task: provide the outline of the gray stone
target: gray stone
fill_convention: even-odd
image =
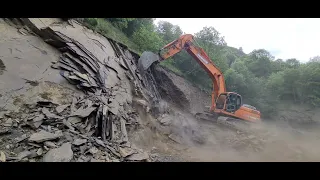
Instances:
[[[93,147],[89,149],[89,152],[94,155],[95,154],[99,151],[98,150],[96,147]]]
[[[28,156],[32,155],[32,152],[28,151],[24,151],[20,153],[19,153],[18,157],[16,158],[20,161],[25,158],[30,157]]]
[[[172,120],[169,115],[165,114],[163,114],[160,119],[160,123],[165,126],[166,126],[170,125]]]
[[[12,119],[10,117],[9,120],[8,118],[6,122],[5,120],[5,123],[2,125],[6,127],[11,127],[13,123]]]
[[[56,107],[56,112],[60,114],[62,112],[69,106],[71,105],[69,104],[65,104],[67,105],[61,105]]]
[[[49,119],[62,119],[62,117],[54,114],[50,112],[47,108],[43,107],[45,108],[42,108],[42,113],[46,115],[45,116]]]
[[[69,117],[67,121],[72,124],[74,125],[81,122],[83,120],[79,117],[73,116],[75,117]]]
[[[11,130],[8,128],[3,128],[1,129],[0,130],[0,135],[9,134],[11,133]]]
[[[53,149],[52,149],[45,154],[43,158],[43,162],[70,162],[72,160],[73,156],[73,152],[71,148],[71,144],[69,143],[63,143],[61,147]]]
[[[56,148],[57,147],[55,143],[48,141],[47,141],[43,143],[45,144],[44,145],[50,148]]]
[[[95,109],[96,111],[96,107],[90,107],[83,109],[85,108],[81,107],[77,110],[75,110],[77,111],[73,113],[72,116],[77,116],[83,118],[89,116]]]
[[[43,152],[43,149],[41,148],[39,148],[36,153],[37,153],[37,155],[41,156]]]
[[[34,142],[40,143],[46,141],[56,139],[62,136],[60,135],[62,134],[55,134],[47,132],[43,130],[42,130],[39,132],[35,133],[30,136],[29,141]]]
[[[146,152],[143,152],[139,153],[133,154],[126,158],[127,160],[134,161],[140,161],[145,160],[149,158],[149,156]]]
[[[182,144],[182,140],[180,136],[174,134],[170,134],[168,137],[172,140],[180,144]]]
[[[96,138],[95,141],[98,145],[105,147],[106,147],[103,141],[99,139]]]
[[[133,148],[123,147],[125,148],[119,147],[119,152],[122,157],[127,157],[135,153],[135,150],[131,149]]]
[[[18,143],[28,138],[27,135],[28,134],[23,134],[22,136],[15,138],[15,142]]]
[[[148,102],[142,99],[135,99],[134,101],[136,102],[140,105],[144,106],[148,106]]]
[[[87,139],[75,139],[73,143],[73,145],[79,146],[87,142]]]
[[[35,128],[39,128],[43,121],[43,119],[46,117],[42,114],[40,114],[40,115],[34,118],[33,120],[33,124]]]

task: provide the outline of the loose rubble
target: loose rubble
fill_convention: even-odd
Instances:
[[[11,135],[13,130],[18,132],[22,135],[7,141],[12,142],[13,146],[10,146],[6,152],[1,151],[0,158],[1,161],[25,161],[34,162],[38,161],[49,162],[67,162],[71,161],[80,162],[95,162],[146,161],[150,158],[148,154],[132,146],[128,138],[128,127],[139,126],[138,115],[133,109],[131,105],[132,101],[132,97],[128,97],[129,89],[119,82],[126,78],[133,82],[135,95],[147,99],[141,87],[141,79],[132,58],[128,58],[129,51],[126,51],[116,43],[111,40],[111,44],[116,52],[116,57],[108,56],[106,53],[103,62],[78,41],[64,34],[49,27],[39,28],[27,19],[22,19],[27,25],[31,25],[33,30],[47,42],[60,50],[62,54],[59,61],[52,64],[52,68],[60,70],[60,75],[83,92],[84,94],[74,94],[72,102],[61,104],[52,100],[40,98],[36,101],[33,100],[25,104],[16,113],[10,112],[1,113],[2,126],[0,126],[0,135]],[[120,76],[119,71],[119,66],[126,76]]]
[[[53,140],[58,138],[62,136],[61,135],[50,133],[43,130],[42,130],[37,133],[32,134],[29,139],[30,142],[34,142],[39,143],[46,141]]]
[[[43,158],[43,162],[70,162],[73,157],[73,152],[71,148],[71,144],[69,143],[65,143],[61,145],[61,147],[53,149],[47,152]]]
[[[123,110],[116,115],[109,111],[108,104],[104,104],[99,96],[93,94],[74,97],[72,104],[59,105],[49,102],[45,104],[38,102],[35,104],[26,104],[14,118],[18,119],[19,125],[15,129],[24,132],[29,129],[32,130],[13,139],[15,149],[19,146],[25,150],[16,155],[10,155],[6,161],[26,161],[33,162],[37,161],[50,162],[62,162],[75,161],[79,162],[98,161],[110,162],[125,161],[142,161],[148,159],[148,154],[139,151],[132,147],[128,140],[127,125],[135,125],[137,116],[133,109],[125,112]],[[10,134],[9,130],[4,130],[9,126],[3,126],[1,130]],[[5,161],[5,155],[1,154],[1,161]],[[63,107],[63,112],[59,107]],[[25,115],[24,112],[30,112]],[[9,150],[14,147],[8,147]]]

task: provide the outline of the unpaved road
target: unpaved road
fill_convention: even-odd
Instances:
[[[120,89],[129,89],[123,91],[121,96],[133,101],[132,107],[138,114],[139,126],[127,126],[129,142],[148,153],[152,161],[316,161],[320,160],[320,151],[319,135],[316,128],[312,131],[296,130],[287,125],[265,124],[258,126],[254,133],[239,132],[215,125],[211,122],[196,120],[192,114],[203,110],[210,105],[210,95],[204,93],[180,77],[161,68],[157,77],[162,86],[161,92],[169,106],[169,112],[157,119],[151,116],[146,107],[136,102],[132,83],[125,75],[120,68],[116,68],[121,76],[121,81],[114,78],[108,82],[111,87],[119,84]],[[48,45],[42,38],[26,32],[9,23],[0,19],[0,102],[1,122],[0,127],[4,128],[9,118],[2,114],[7,111],[24,114],[19,110],[26,103],[36,102],[40,98],[49,99],[60,104],[70,103],[74,95],[83,93],[60,75],[58,70],[50,68],[53,62],[58,62],[61,52],[52,46]],[[86,45],[90,51],[96,54],[99,60],[103,61],[106,55],[115,56],[115,51],[107,39],[88,30],[79,25],[57,24],[53,25],[52,22],[60,22],[60,20],[48,18],[42,19],[33,18],[35,22],[40,22],[47,26],[51,24],[58,30]],[[10,154],[20,154],[26,147],[18,144],[7,148],[11,141],[26,132],[31,133],[36,131],[23,129],[14,127],[10,135],[0,135],[0,150]],[[118,159],[102,154],[93,156],[96,160],[105,161],[108,156],[110,161],[119,161]],[[86,155],[81,155],[77,153],[70,157],[75,161],[84,161]],[[35,161],[34,158],[23,158],[27,161]],[[13,125],[20,117],[13,119]],[[42,147],[37,145],[37,153]],[[74,151],[79,147],[71,146]],[[60,140],[57,144],[63,144]],[[97,43],[98,39],[102,44]]]

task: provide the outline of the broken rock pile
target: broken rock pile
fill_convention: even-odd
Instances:
[[[97,161],[108,162],[131,161],[140,161],[148,159],[148,154],[141,151],[128,142],[126,127],[129,123],[134,126],[136,115],[133,111],[122,116],[116,116],[109,111],[107,106],[98,103],[101,101],[95,96],[82,96],[73,98],[72,104],[58,105],[48,101],[40,101],[35,104],[26,104],[19,113],[5,113],[4,117],[8,123],[3,123],[5,127],[1,127],[1,136],[15,132],[19,132],[21,135],[13,139],[9,137],[0,139],[7,142],[5,153],[1,152],[7,161],[27,161],[62,162],[75,161],[80,162]]]
[[[123,51],[119,45],[111,41],[111,44],[116,52],[116,57],[108,56],[105,52],[103,43],[96,40],[100,48],[89,51],[90,47],[86,44],[82,44],[74,38],[71,38],[59,30],[52,27],[39,28],[29,20],[23,20],[32,29],[48,43],[61,51],[62,53],[60,60],[52,65],[52,68],[60,70],[60,74],[72,84],[84,92],[84,95],[75,96],[70,104],[57,104],[43,98],[35,103],[24,104],[26,105],[20,109],[20,113],[6,113],[3,119],[6,123],[2,123],[5,127],[0,127],[0,134],[9,134],[16,130],[22,134],[13,141],[8,138],[7,140],[13,143],[6,148],[7,161],[124,161],[147,160],[149,155],[136,148],[128,141],[127,128],[138,126],[137,115],[131,107],[132,99],[131,88],[128,84],[128,78],[134,85],[134,90],[143,93],[139,84],[139,75],[134,65],[133,59],[128,58],[128,51]],[[16,153],[9,151],[20,147],[20,151]],[[25,130],[30,128],[31,131]]]

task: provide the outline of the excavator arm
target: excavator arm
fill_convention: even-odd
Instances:
[[[176,40],[170,43],[165,46],[159,51],[160,61],[165,60],[184,50],[186,50],[202,67],[209,75],[213,82],[212,103],[212,105],[211,110],[215,109],[216,103],[215,104],[215,99],[217,98],[220,93],[226,92],[226,87],[224,77],[222,73],[217,66],[214,65],[214,64],[209,57],[202,48],[198,47],[193,44],[193,36],[189,34],[186,34],[181,36]]]

